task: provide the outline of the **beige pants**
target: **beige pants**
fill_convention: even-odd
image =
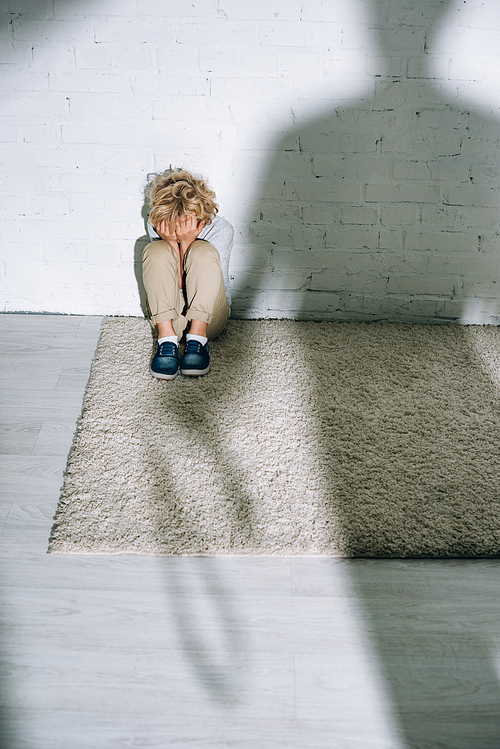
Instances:
[[[184,271],[184,289],[179,289],[178,266],[178,257],[172,246],[166,241],[158,240],[152,242],[145,247],[143,253],[143,281],[147,296],[148,314],[153,327],[160,322],[171,320],[176,335],[181,338],[190,320],[197,320],[208,323],[207,337],[211,340],[217,337],[225,327],[229,315],[229,311],[219,253],[212,244],[204,240],[195,240],[184,255],[183,263]]]

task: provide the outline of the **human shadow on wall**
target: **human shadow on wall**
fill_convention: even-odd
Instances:
[[[496,283],[500,274],[499,248],[500,160],[498,145],[499,120],[443,95],[441,81],[432,81],[432,63],[427,62],[424,49],[433,47],[431,29],[436,26],[448,3],[436,0],[421,5],[405,0],[378,0],[370,5],[381,29],[381,59],[413,76],[374,77],[375,92],[347,107],[335,107],[328,114],[287,132],[270,147],[271,158],[255,201],[256,206],[250,225],[252,261],[245,276],[237,280],[233,308],[234,316],[245,317],[254,310],[267,310],[267,316],[301,319],[378,320],[422,322],[463,321],[469,311],[487,297],[481,323],[499,323],[500,313]],[[415,51],[409,57],[401,52],[402,32],[414,39]],[[411,25],[419,15],[425,16],[426,26]]]
[[[431,80],[433,71],[416,73],[416,65],[425,65],[425,51],[448,3],[438,0],[420,5],[402,0],[380,0],[372,4],[381,32],[382,56],[394,61],[401,57],[400,31],[421,36],[421,50],[404,63],[414,79],[404,75],[376,80],[375,94],[287,132],[274,144],[251,222],[251,263],[233,295],[235,316],[245,318],[265,309],[267,316],[311,320],[406,321],[427,323],[471,321],[471,310],[481,309],[480,297],[489,297],[479,322],[497,323],[499,309],[494,283],[498,277],[500,159],[497,144],[500,120],[453,102]],[[317,411],[318,453],[332,505],[323,509],[331,521],[331,539],[339,532],[347,555],[384,555],[372,542],[382,534],[396,557],[410,554],[403,538],[396,538],[390,524],[393,491],[408,491],[408,531],[424,540],[433,520],[427,508],[434,503],[457,525],[457,543],[441,554],[467,555],[468,532],[491,537],[491,522],[488,518],[492,498],[481,494],[481,480],[477,480],[474,517],[454,519],[454,497],[460,480],[439,484],[439,468],[414,505],[419,474],[395,476],[391,488],[379,485],[376,458],[369,485],[359,488],[356,469],[346,481],[345,463],[364,465],[376,444],[393,449],[394,461],[411,453],[412,414],[407,412],[399,435],[391,431],[395,423],[383,413],[387,403],[404,406],[412,388],[415,407],[426,394],[430,425],[426,460],[451,475],[457,458],[449,450],[450,429],[463,445],[458,461],[460,475],[479,476],[490,470],[486,456],[469,444],[473,405],[464,406],[465,420],[451,421],[443,432],[433,418],[433,395],[422,376],[413,378],[411,362],[427,361],[430,371],[441,348],[420,343],[408,357],[398,348],[397,334],[388,360],[378,362],[378,382],[383,384],[384,395],[374,390],[369,375],[362,396],[369,405],[369,414],[356,414],[357,424],[342,409],[342,391],[349,387],[341,360],[335,361],[335,346],[329,369],[322,369],[321,336],[315,336],[316,348],[296,349],[296,357],[308,363]],[[429,662],[411,660],[419,651],[413,644],[397,658],[386,641],[387,620],[378,603],[365,594],[372,567],[363,564],[351,566],[353,585],[360,593],[406,746],[450,745],[473,749],[478,746],[477,721],[484,716],[481,747],[497,746],[500,729],[500,688],[491,661],[475,642],[465,640],[442,685],[445,694],[435,691],[436,668]],[[464,394],[460,368],[471,370],[492,404],[498,409],[498,392],[461,331],[455,331],[456,372],[442,398],[459,404]],[[370,333],[362,326],[342,327],[339,338],[351,335],[371,355]],[[344,432],[356,446],[355,454],[333,454],[330,447]],[[429,612],[425,604],[413,601],[412,616],[425,623]],[[470,690],[479,693],[486,682],[491,690],[475,704],[462,698]],[[489,427],[482,421],[473,426],[480,445],[488,438]],[[402,611],[397,622],[411,640],[416,632]],[[324,393],[338,391],[338,409],[326,404]],[[429,653],[436,644],[423,635],[421,654]],[[403,375],[403,384],[394,388],[392,366]],[[461,716],[459,737],[450,725],[451,716]],[[435,696],[422,708],[421,694]],[[353,496],[358,504],[356,514],[352,512]]]

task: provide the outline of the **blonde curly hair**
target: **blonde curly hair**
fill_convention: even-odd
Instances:
[[[183,215],[194,215],[198,221],[204,220],[206,225],[210,224],[218,211],[218,206],[215,202],[215,193],[211,190],[203,179],[196,177],[186,170],[179,168],[170,168],[164,172],[156,175],[147,185],[146,192],[151,208],[149,218],[152,225],[156,226],[164,220],[170,223],[177,218]]]

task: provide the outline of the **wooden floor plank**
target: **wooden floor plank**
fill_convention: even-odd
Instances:
[[[35,421],[20,422],[16,420],[14,424],[0,423],[0,454],[25,455],[29,455],[32,451],[40,433],[43,422],[39,420]]]

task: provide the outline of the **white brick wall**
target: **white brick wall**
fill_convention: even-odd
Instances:
[[[0,22],[0,217],[2,221],[1,308],[6,311],[42,311],[87,314],[141,314],[140,297],[136,276],[145,239],[142,190],[148,173],[175,164],[207,176],[218,195],[222,214],[236,225],[236,243],[232,264],[234,316],[412,320],[500,323],[500,145],[500,5],[494,0],[414,3],[407,0],[252,0],[178,0],[4,0]]]

